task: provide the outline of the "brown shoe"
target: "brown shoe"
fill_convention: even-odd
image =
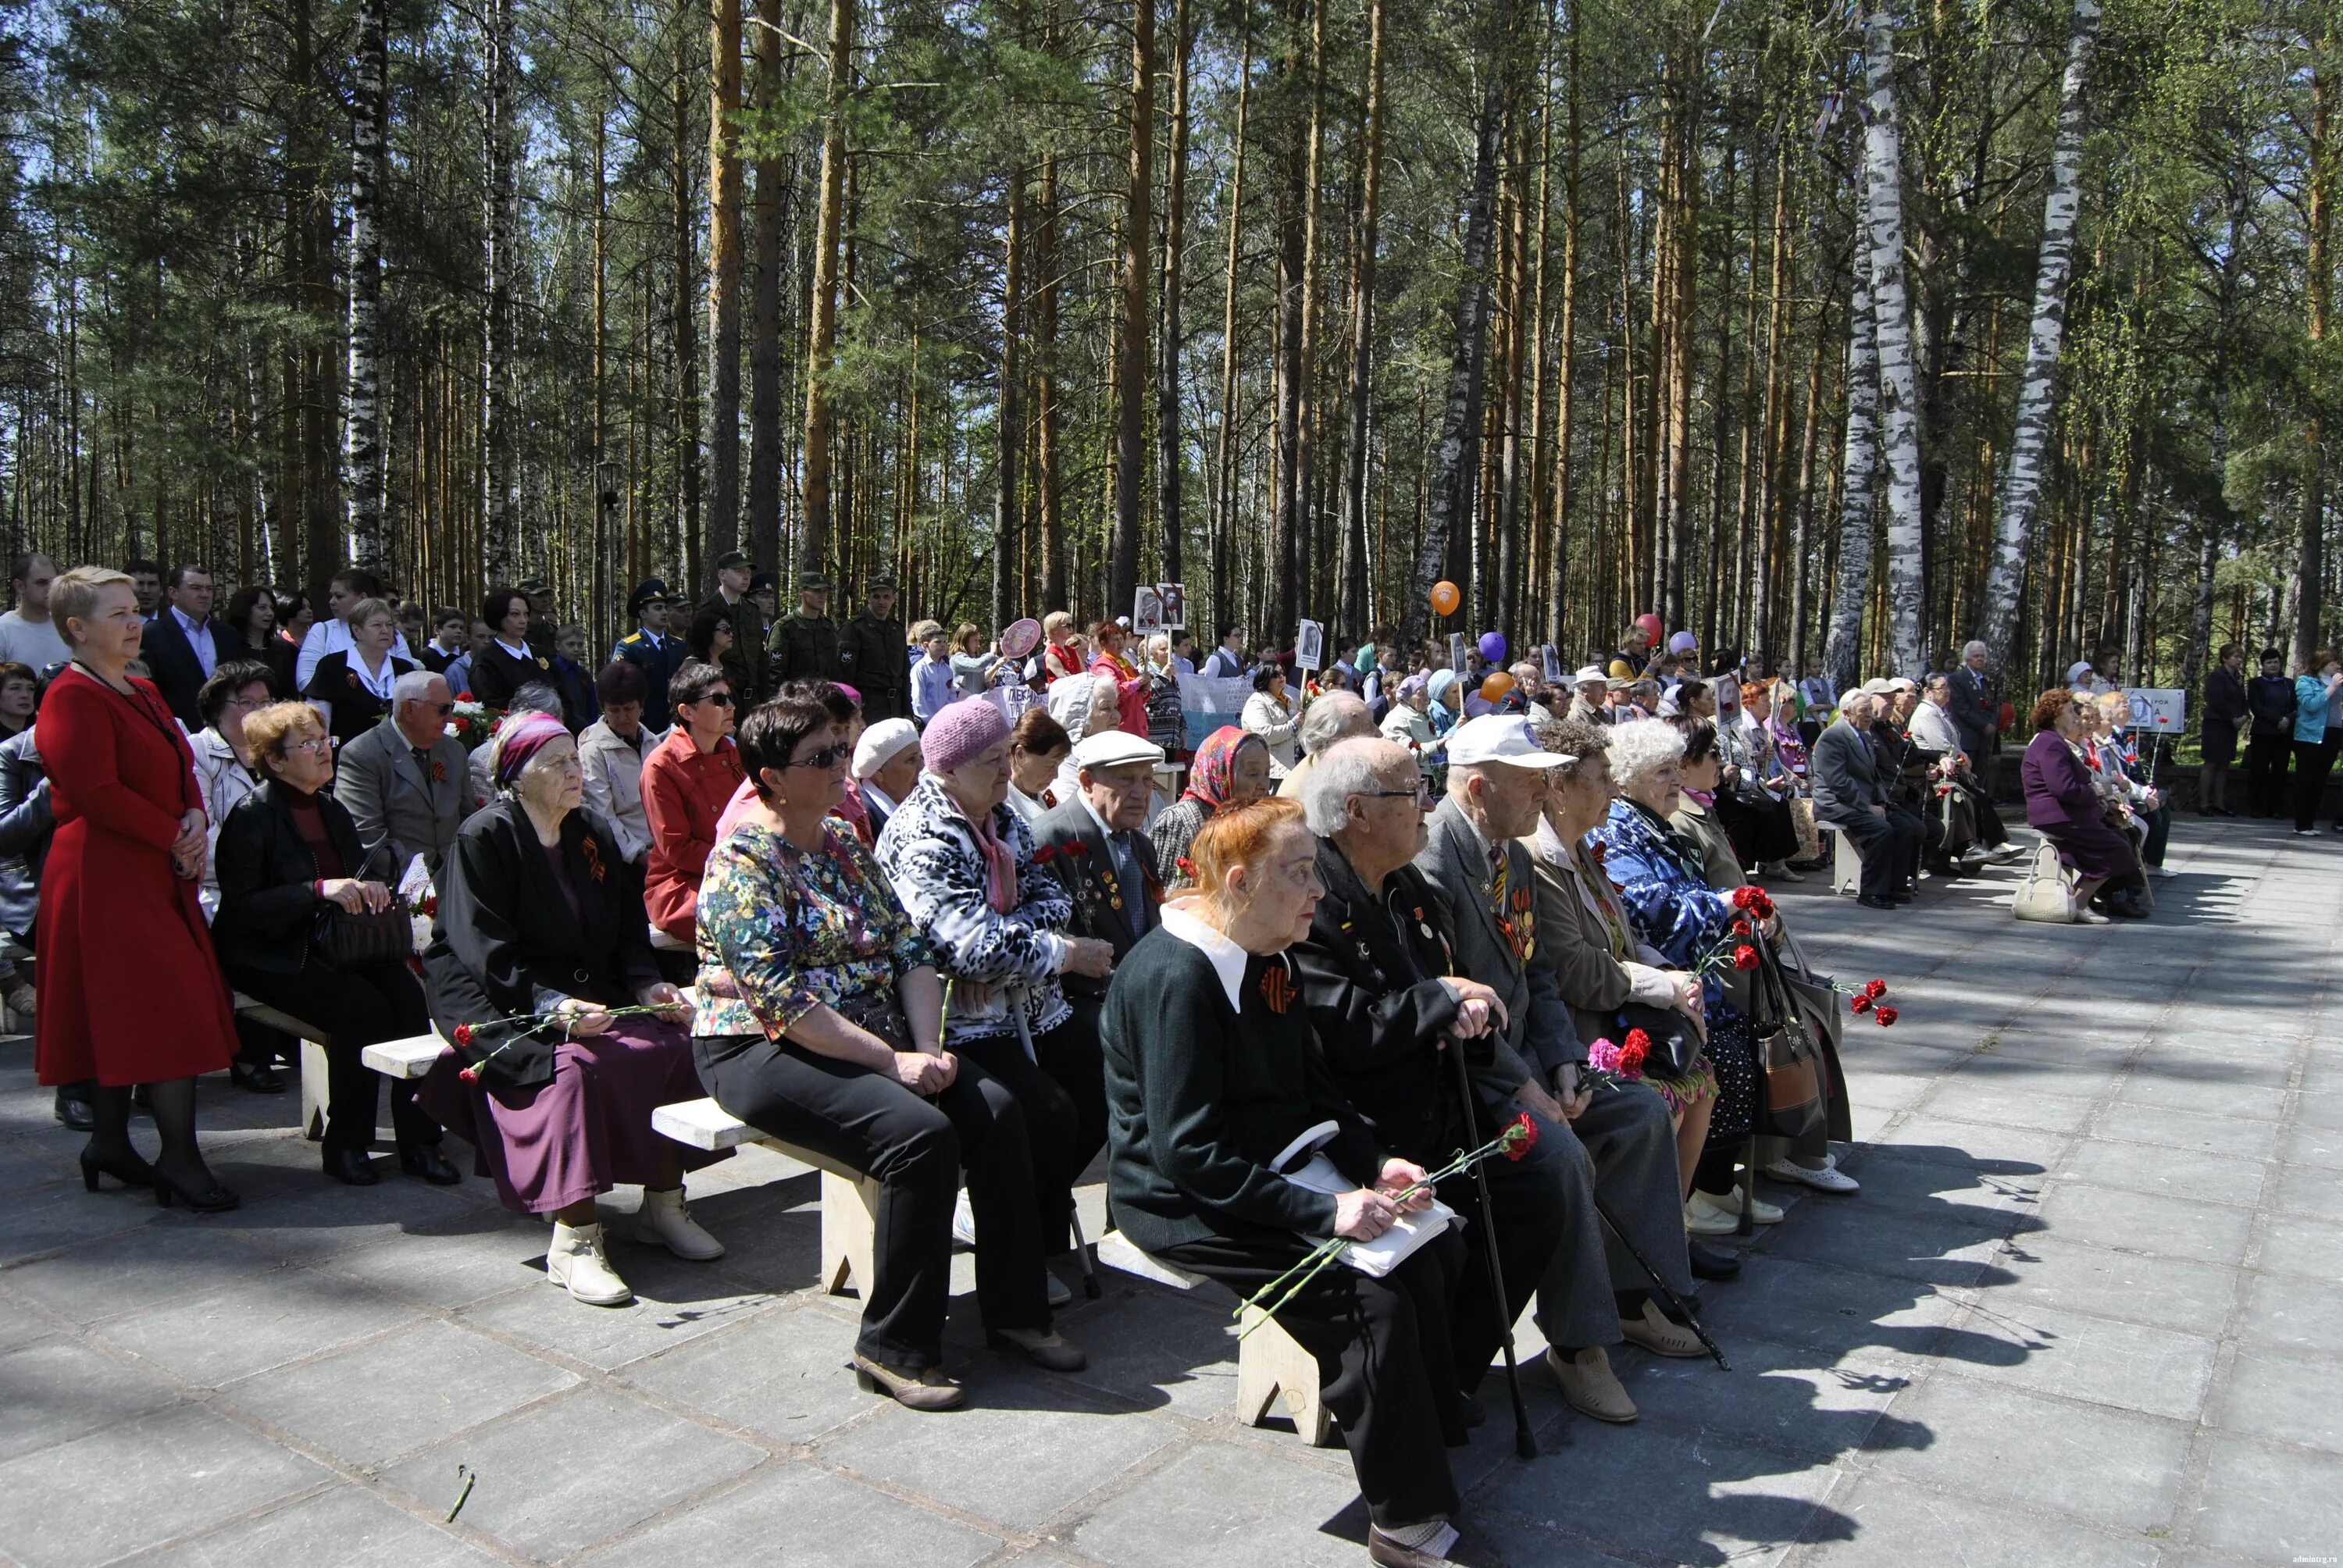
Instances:
[[[1068,1372],[1083,1370],[1087,1365],[1086,1354],[1054,1332],[1046,1333],[1031,1329],[1009,1329],[988,1332],[988,1342],[995,1349],[1013,1349],[1021,1352],[1040,1367],[1054,1372]]]
[[[1640,1412],[1608,1365],[1607,1352],[1601,1347],[1586,1348],[1567,1358],[1551,1346],[1544,1352],[1546,1363],[1556,1377],[1567,1403],[1581,1413],[1608,1422],[1622,1424],[1634,1422]]]
[[[1621,1331],[1625,1339],[1661,1356],[1693,1359],[1705,1355],[1705,1349],[1690,1328],[1667,1320],[1654,1299],[1646,1297],[1639,1318],[1620,1320]]]
[[[850,1362],[860,1386],[867,1392],[885,1394],[910,1409],[924,1412],[937,1412],[958,1408],[965,1402],[965,1391],[933,1366],[915,1373],[898,1371],[859,1353]]]

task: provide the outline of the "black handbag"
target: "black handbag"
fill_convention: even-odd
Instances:
[[[1702,1052],[1702,1040],[1684,1013],[1632,1001],[1619,1010],[1620,1040],[1624,1042],[1629,1032],[1641,1030],[1651,1041],[1643,1070],[1646,1076],[1677,1081],[1690,1075]]]
[[[387,907],[379,912],[352,912],[328,901],[317,911],[312,936],[313,949],[321,962],[336,970],[367,970],[406,961],[415,951],[411,906],[404,895],[394,890]],[[354,876],[360,880],[382,846],[378,844],[361,863]]]
[[[1801,1013],[1771,942],[1761,937],[1755,943],[1759,955],[1757,1038],[1764,1082],[1752,1129],[1755,1133],[1804,1144],[1824,1131],[1825,1116],[1821,1053],[1815,1032]]]

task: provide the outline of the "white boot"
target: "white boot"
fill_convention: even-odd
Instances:
[[[549,1282],[567,1288],[577,1301],[592,1306],[623,1305],[633,1298],[631,1289],[608,1265],[605,1251],[603,1226],[598,1222],[575,1227],[557,1221],[547,1256],[547,1276]]]
[[[723,1256],[725,1246],[691,1219],[684,1204],[682,1188],[665,1191],[644,1189],[643,1202],[635,1222],[634,1239],[644,1245],[661,1245],[679,1257],[691,1261],[709,1261]]]

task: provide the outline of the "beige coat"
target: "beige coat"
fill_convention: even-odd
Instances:
[[[644,760],[665,737],[646,724],[640,750],[611,732],[606,720],[598,720],[581,732],[577,745],[584,778],[584,802],[603,819],[626,859],[639,864],[649,846],[649,832],[641,798],[640,779]]]

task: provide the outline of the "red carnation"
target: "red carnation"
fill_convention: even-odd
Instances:
[[[468,1047],[474,1039],[472,1028],[468,1024],[458,1024],[453,1032],[453,1040],[458,1047]]]
[[[1880,1026],[1892,1026],[1896,1020],[1899,1015],[1897,1009],[1891,1005],[1881,1005],[1876,1008],[1874,1016]]]
[[[1044,865],[1054,859],[1058,851],[1056,846],[1045,844],[1038,847],[1034,851],[1033,861],[1035,865]]]
[[[479,1081],[480,1073],[477,1067],[467,1066],[459,1070],[459,1079],[467,1084],[475,1084]]]
[[[1740,970],[1752,970],[1758,967],[1759,960],[1755,950],[1751,946],[1745,944],[1736,948],[1733,956],[1734,968]]]
[[[476,700],[472,692],[468,689],[457,694],[456,700],[468,702]]]
[[[1865,993],[1858,993],[1850,1000],[1851,1011],[1859,1014],[1870,1011],[1874,999]]]
[[[1863,990],[1863,994],[1875,1000],[1885,994],[1888,989],[1884,980],[1875,978],[1866,983]]]
[[[1069,856],[1078,859],[1085,857],[1089,851],[1087,843],[1078,839],[1069,841],[1064,847],[1063,852]]]
[[[1618,1069],[1623,1075],[1631,1077],[1639,1074],[1648,1054],[1648,1038],[1642,1036],[1642,1031],[1637,1031],[1630,1036],[1629,1042],[1619,1050],[1617,1060]]]
[[[1634,1052],[1639,1056],[1647,1055],[1652,1046],[1652,1040],[1647,1032],[1640,1029],[1633,1029],[1628,1033],[1622,1046],[1622,1053]]]
[[[1755,906],[1758,898],[1762,896],[1761,890],[1753,886],[1745,885],[1734,890],[1730,897],[1731,903],[1735,909],[1749,910]]]
[[[1736,918],[1731,924],[1731,934],[1736,937],[1747,938],[1753,934],[1754,929],[1750,921],[1745,918]]]
[[[1505,1156],[1509,1161],[1518,1162],[1538,1141],[1537,1124],[1524,1111],[1519,1113],[1500,1136]]]

